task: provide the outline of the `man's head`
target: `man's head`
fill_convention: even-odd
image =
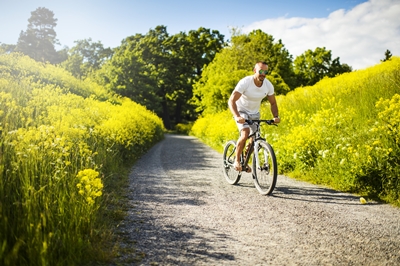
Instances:
[[[253,70],[255,74],[255,76],[258,80],[262,81],[264,80],[266,75],[268,72],[268,67],[267,63],[263,61],[260,61],[256,63],[254,68]]]

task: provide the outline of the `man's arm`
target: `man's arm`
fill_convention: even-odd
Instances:
[[[268,100],[270,104],[271,112],[274,117],[274,123],[279,123],[280,121],[278,107],[275,96],[274,94],[268,96]]]
[[[245,119],[241,117],[237,109],[236,101],[240,98],[242,94],[241,93],[237,91],[233,91],[229,99],[228,104],[230,110],[234,117],[235,117],[235,121],[236,121],[239,123],[244,123],[245,121]]]

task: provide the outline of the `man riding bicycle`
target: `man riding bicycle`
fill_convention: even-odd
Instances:
[[[274,123],[279,123],[280,121],[277,104],[272,83],[265,77],[268,72],[268,66],[266,62],[258,61],[253,70],[254,74],[243,78],[239,81],[231,95],[228,102],[229,108],[234,117],[240,133],[239,139],[236,144],[236,152],[234,168],[238,171],[242,171],[242,167],[240,163],[240,155],[241,155],[250,132],[255,130],[244,120],[249,119],[260,119],[260,114],[259,110],[262,101],[266,96],[271,106],[271,112],[274,118]],[[246,166],[245,172],[251,172],[251,167]]]

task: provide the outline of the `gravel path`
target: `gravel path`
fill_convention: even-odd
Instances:
[[[352,195],[294,180],[284,176],[279,176],[277,186],[272,196],[261,196],[255,188],[250,174],[243,174],[241,181],[236,186],[228,185],[223,176],[221,166],[221,155],[191,136],[166,135],[166,139],[155,146],[134,165],[130,176],[129,215],[119,228],[120,234],[124,236],[126,247],[134,245],[137,252],[124,254],[116,265],[400,265],[400,209],[385,205],[371,202],[365,205],[359,204],[359,198]],[[141,254],[145,257],[141,261],[136,263],[134,258]]]

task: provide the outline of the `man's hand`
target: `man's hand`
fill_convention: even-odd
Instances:
[[[276,117],[272,120],[274,120],[274,124],[276,124],[280,123],[280,118],[278,117]]]
[[[235,117],[235,121],[238,123],[243,124],[245,123],[245,119],[244,118],[239,116],[240,117]]]

